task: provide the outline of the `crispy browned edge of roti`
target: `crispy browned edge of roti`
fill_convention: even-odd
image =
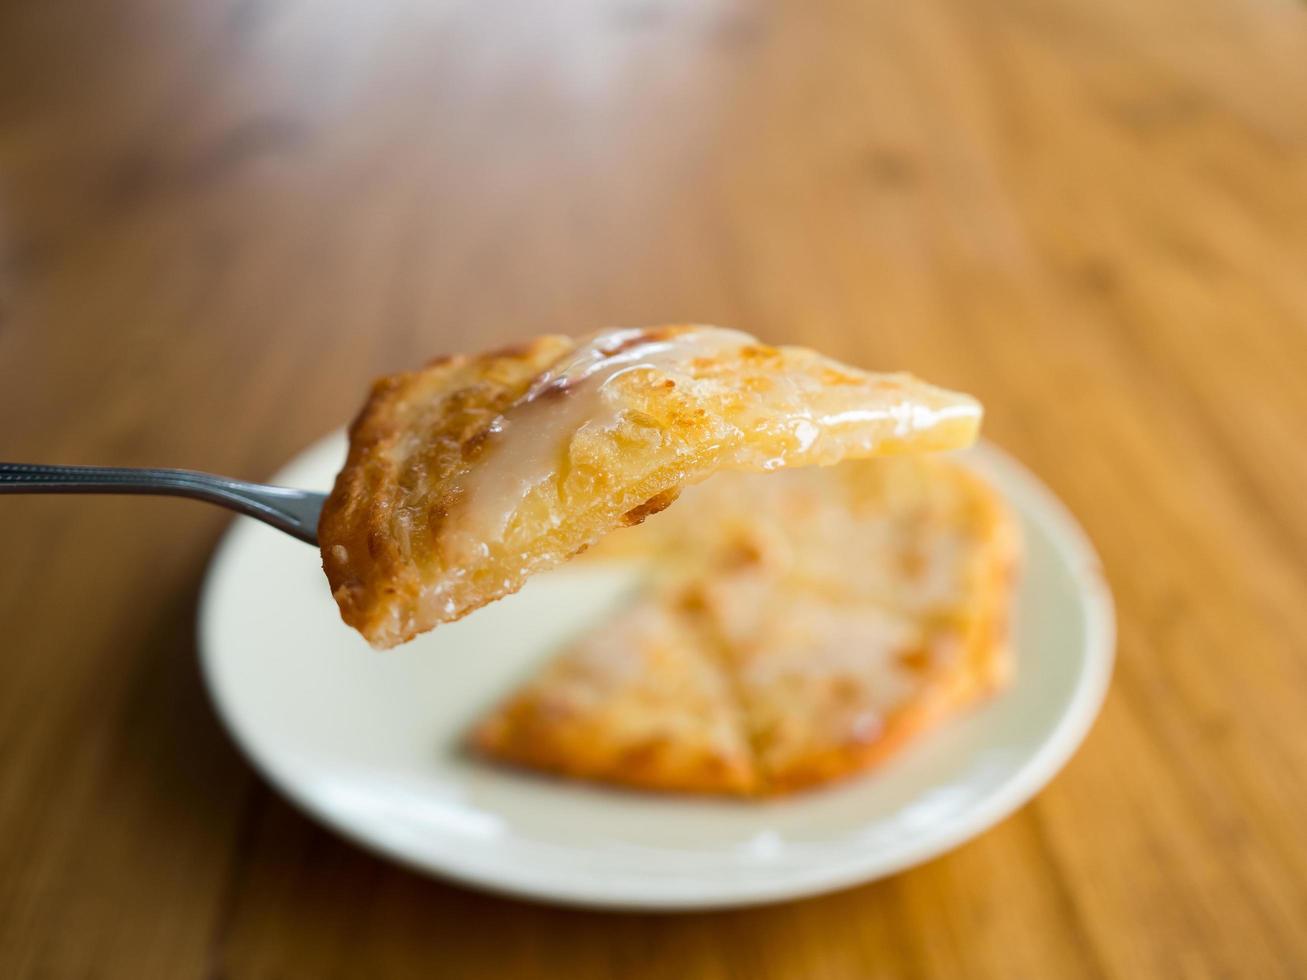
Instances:
[[[958,465],[956,474],[968,483],[976,523],[983,529],[976,535],[984,560],[975,593],[970,595],[959,625],[962,656],[955,667],[927,680],[922,696],[890,714],[871,740],[837,744],[823,750],[813,750],[780,771],[765,771],[760,764],[758,795],[782,795],[844,779],[879,765],[918,736],[975,703],[1001,691],[1010,680],[1013,667],[1010,622],[1015,585],[1020,572],[1022,549],[1020,530],[1006,504],[985,480]]]
[[[398,454],[397,446],[416,418],[432,410],[431,397],[456,405],[438,415],[446,426],[450,449],[467,455],[485,425],[469,423],[471,417],[481,423],[486,413],[502,412],[523,393],[538,374],[574,345],[570,338],[549,334],[521,344],[474,356],[454,355],[435,359],[419,371],[403,372],[377,379],[361,411],[349,427],[349,454],[322,509],[318,530],[324,570],[344,621],[375,643],[394,644],[413,632],[393,624],[393,611],[399,604],[416,603],[423,587],[418,569],[402,550],[392,530],[393,512],[401,490],[399,480],[407,458]],[[441,501],[432,501],[435,512],[426,536],[438,529]]]
[[[642,742],[610,761],[597,762],[601,754],[586,750],[587,736],[596,736],[595,728],[582,725],[560,737],[559,727],[537,717],[526,697],[514,697],[474,727],[467,740],[469,750],[494,762],[531,770],[540,774],[670,793],[748,795],[757,788],[752,756],[745,754],[738,765],[720,756],[703,755],[696,765],[688,765],[674,753],[668,752],[666,739],[654,738]]]

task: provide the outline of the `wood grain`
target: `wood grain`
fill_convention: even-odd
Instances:
[[[182,465],[257,478],[351,413],[370,377],[439,353],[549,331],[694,318],[810,344],[869,367],[908,368],[985,400],[989,435],[1039,471],[1082,519],[1100,549],[1120,603],[1120,667],[1101,720],[1078,757],[1036,801],[981,838],[913,872],[825,898],[750,911],[682,916],[613,915],[559,910],[475,894],[384,865],[307,822],[260,783],[218,728],[196,675],[192,617],[199,578],[225,517],[187,502],[7,497],[0,508],[4,675],[0,683],[0,975],[20,977],[1284,977],[1307,974],[1307,451],[1307,8],[1287,0],[584,0],[560,5],[468,0],[93,0],[84,4],[10,3],[0,14],[0,452],[27,461]]]

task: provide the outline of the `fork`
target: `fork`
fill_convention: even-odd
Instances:
[[[316,545],[318,521],[326,495],[322,493],[248,482],[201,472],[177,469],[39,465],[0,462],[0,494],[31,493],[94,493],[168,495],[207,501],[259,520],[307,543]]]

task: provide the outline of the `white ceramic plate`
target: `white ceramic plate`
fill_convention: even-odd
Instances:
[[[992,702],[926,737],[882,768],[838,787],[779,802],[747,803],[671,798],[594,788],[488,768],[460,752],[459,738],[474,719],[563,638],[605,612],[632,585],[626,575],[564,569],[535,579],[522,592],[391,652],[375,653],[339,619],[314,549],[248,519],[238,519],[214,557],[202,600],[200,636],[205,675],[216,706],[236,740],[267,778],[309,813],[359,843],[418,869],[495,890],[579,905],[661,909],[727,907],[815,894],[890,874],[938,855],[986,829],[1024,803],[1058,771],[1082,740],[1096,714],[1110,676],[1114,641],[1113,606],[1093,551],[1075,522],[1048,490],[1009,457],[987,445],[966,455],[1008,495],[1024,522],[1028,554],[1016,621],[1018,668],[1014,687]],[[344,455],[344,438],[336,434],[303,453],[274,479],[288,485],[327,489]]]

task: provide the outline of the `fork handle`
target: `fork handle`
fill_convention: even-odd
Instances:
[[[168,495],[207,501],[263,521],[305,542],[317,544],[317,522],[325,495],[303,490],[257,484],[201,472],[177,469],[62,466],[0,462],[0,494],[31,493],[91,493]]]

